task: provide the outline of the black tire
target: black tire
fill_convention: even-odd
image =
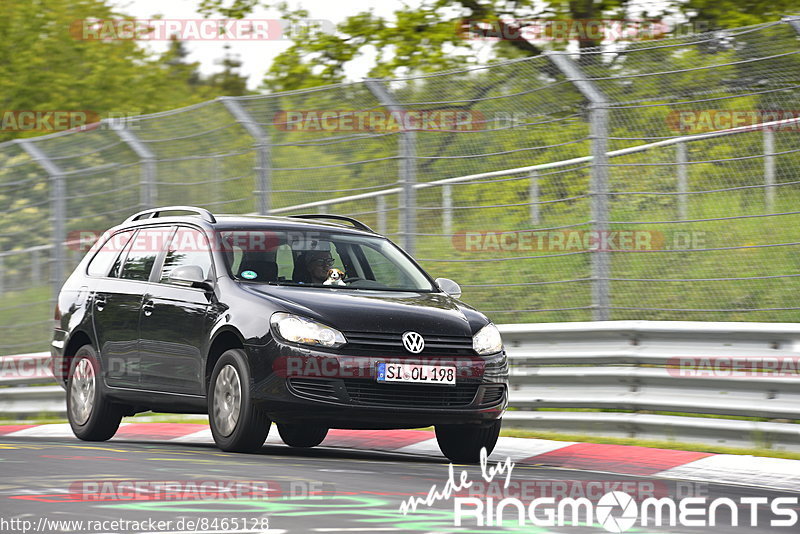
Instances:
[[[479,462],[481,449],[485,446],[488,456],[494,450],[503,420],[499,419],[487,425],[436,425],[435,430],[436,437],[441,451],[451,462],[469,464]]]
[[[75,436],[84,441],[105,441],[113,437],[119,427],[123,413],[122,407],[106,399],[102,392],[102,376],[98,356],[92,345],[84,345],[78,349],[71,363],[67,383],[67,414],[70,425]],[[80,370],[77,376],[75,370]]]
[[[271,422],[264,412],[252,402],[251,390],[252,386],[249,368],[244,351],[240,349],[230,349],[222,355],[215,365],[207,391],[208,412],[212,435],[217,446],[224,451],[233,452],[255,452],[263,446],[269,432]],[[238,400],[235,393],[236,388],[232,378],[235,374],[238,385]],[[225,399],[218,395],[225,391]],[[220,403],[214,406],[218,396]],[[235,406],[238,402],[238,414]],[[224,370],[224,377],[220,377]]]
[[[328,428],[319,426],[295,424],[278,424],[278,430],[281,438],[285,444],[294,447],[309,448],[319,445],[325,438],[328,432]]]

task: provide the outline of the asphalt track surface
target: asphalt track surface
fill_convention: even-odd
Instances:
[[[442,500],[431,507],[424,505],[404,516],[399,510],[400,504],[411,496],[425,497],[433,484],[441,489],[448,478],[449,462],[441,459],[398,453],[326,447],[302,450],[278,445],[266,445],[256,454],[225,453],[208,444],[142,442],[121,440],[93,444],[70,438],[17,438],[0,438],[0,533],[36,532],[196,533],[231,532],[307,533],[365,532],[432,533],[461,532],[606,533],[597,522],[589,526],[535,527],[528,522],[524,528],[517,527],[515,519],[506,519],[506,527],[477,527],[472,519],[462,528],[453,527],[453,499]],[[249,495],[207,494],[201,499],[178,493],[156,495],[139,494],[137,499],[121,491],[89,494],[80,492],[95,483],[121,480],[148,481],[240,481],[261,481],[270,497]],[[655,485],[673,494],[680,482],[575,470],[516,465],[510,477],[515,484],[552,484],[555,480],[581,484],[587,481]],[[764,510],[758,526],[731,527],[729,515],[721,513],[716,527],[631,527],[629,533],[658,532],[739,533],[798,532],[797,525],[787,528],[769,526],[769,510]],[[695,484],[692,491],[704,492],[710,499],[721,497],[797,497],[792,493],[753,488]],[[456,480],[463,469],[469,481],[483,481],[480,466],[454,466]],[[92,529],[88,521],[106,521],[105,528]],[[187,520],[205,521],[190,529]],[[63,521],[84,521],[84,525],[68,524]],[[490,466],[503,459],[492,456]],[[127,519],[128,525],[113,522]],[[516,518],[513,510],[505,517]],[[158,520],[173,523],[157,525]],[[749,517],[740,520],[748,525]]]

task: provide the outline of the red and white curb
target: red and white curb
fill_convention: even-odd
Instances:
[[[489,460],[498,461],[509,457],[516,463],[522,465],[535,465],[629,475],[633,475],[732,485],[753,486],[800,492],[800,460],[719,454],[617,445],[566,442],[536,439],[501,437]],[[433,432],[412,430],[379,431],[357,430],[331,430],[321,447],[356,449],[442,457]],[[204,424],[162,423],[123,423],[112,441],[151,441],[173,443],[214,443],[209,427]],[[13,438],[75,438],[68,424],[48,424],[44,425],[0,425],[0,437]],[[269,446],[284,445],[274,427],[265,443]]]

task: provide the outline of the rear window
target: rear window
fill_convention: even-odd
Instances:
[[[128,248],[128,252],[121,270],[120,278],[132,280],[148,281],[158,255],[169,235],[172,229],[163,227],[157,228],[148,228],[140,230],[130,242]]]
[[[100,249],[91,260],[87,268],[87,274],[91,276],[105,277],[109,275],[112,265],[133,235],[132,230],[115,233]]]

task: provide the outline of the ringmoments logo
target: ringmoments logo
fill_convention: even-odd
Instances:
[[[633,494],[602,484],[592,486],[594,490],[590,495],[588,482],[578,485],[580,492],[537,491],[533,498],[521,498],[515,495],[503,496],[512,484],[511,475],[515,465],[510,458],[489,467],[485,447],[480,454],[481,479],[473,480],[467,470],[461,470],[457,477],[452,463],[448,468],[448,479],[441,488],[434,483],[425,497],[411,497],[400,505],[399,511],[405,515],[415,512],[420,506],[431,507],[438,502],[453,500],[453,526],[458,527],[491,527],[496,526],[541,527],[587,526],[596,525],[606,531],[618,534],[640,527],[673,527],[696,528],[745,525],[774,528],[787,528],[787,532],[795,532],[798,524],[798,511],[799,497],[725,497],[713,498],[695,493],[662,496],[655,486],[633,489]],[[502,491],[477,494],[473,490],[484,483],[499,486],[502,481]],[[608,490],[597,498],[597,488]],[[542,489],[541,481],[537,481],[537,489]]]

